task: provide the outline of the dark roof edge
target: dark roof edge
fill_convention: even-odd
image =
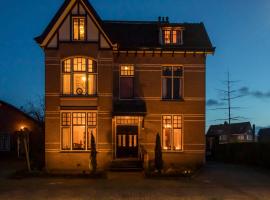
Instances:
[[[0,104],[3,104],[22,114],[29,119],[33,121],[38,124],[40,124],[38,121],[31,116],[26,113],[20,109],[13,105],[2,100],[0,100]]]
[[[70,0],[65,0],[64,2],[58,10],[54,16],[51,20],[50,22],[42,33],[42,34],[34,38],[35,41],[39,44],[41,44],[45,37],[49,32],[50,31],[52,27],[63,12],[63,11],[70,2]]]
[[[41,35],[34,38],[35,41],[39,44],[41,44],[43,40],[44,40],[46,36],[50,31],[53,26],[61,15],[70,2],[70,0],[65,0],[64,2],[58,10],[50,22]],[[88,0],[81,0],[91,11],[97,21],[102,25],[102,20],[101,18],[93,7]],[[75,2],[78,3],[78,0]]]

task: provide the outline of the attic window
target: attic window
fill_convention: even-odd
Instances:
[[[168,44],[171,45],[181,45],[183,43],[182,38],[182,32],[181,28],[167,27],[162,29],[162,36],[163,36],[162,40],[163,44],[168,45]]]
[[[85,37],[86,33],[86,28],[85,17],[73,17],[72,20],[72,27],[73,29],[72,33],[73,39],[75,41],[81,41],[85,40],[86,36]]]

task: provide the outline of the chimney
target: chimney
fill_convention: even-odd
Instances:
[[[161,16],[158,17],[158,22],[161,22]]]
[[[166,20],[166,22],[169,23],[169,17],[167,15]]]

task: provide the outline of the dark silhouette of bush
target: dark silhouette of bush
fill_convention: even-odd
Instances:
[[[155,167],[158,171],[160,174],[162,169],[163,169],[163,165],[162,152],[161,141],[159,133],[157,133],[156,137],[155,152]]]
[[[224,162],[239,164],[253,165],[258,166],[262,166],[270,168],[270,143],[234,143],[230,144],[221,144],[216,146],[214,154],[214,160]]]
[[[97,167],[97,157],[96,144],[95,139],[92,132],[91,133],[91,151],[90,156],[92,168],[92,173],[96,173]]]

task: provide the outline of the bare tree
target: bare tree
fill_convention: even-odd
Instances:
[[[28,102],[24,105],[20,107],[21,110],[36,120],[40,123],[43,124],[45,120],[45,100],[44,96],[37,96],[37,98],[32,100]]]

